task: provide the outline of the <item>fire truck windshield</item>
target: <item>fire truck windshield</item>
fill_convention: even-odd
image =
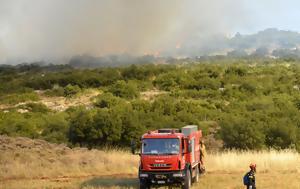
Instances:
[[[155,139],[143,139],[142,144],[142,154],[153,155],[174,155],[179,153],[179,148],[180,144],[179,139],[175,138],[157,138]]]

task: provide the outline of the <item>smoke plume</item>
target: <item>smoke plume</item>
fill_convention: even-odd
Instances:
[[[239,27],[246,20],[244,5],[238,0],[156,0],[71,0],[67,1],[57,0],[1,0],[0,5],[0,61],[16,60],[29,61],[62,57],[70,57],[74,55],[87,54],[95,56],[100,56],[111,54],[129,53],[135,55],[153,54],[176,55],[181,53],[187,54],[201,48],[208,39],[216,34],[227,34]]]

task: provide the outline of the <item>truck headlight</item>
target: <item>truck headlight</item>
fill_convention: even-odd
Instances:
[[[175,173],[174,172],[173,177],[183,177],[183,174],[181,173]]]
[[[142,173],[141,172],[140,177],[148,177],[148,174]]]

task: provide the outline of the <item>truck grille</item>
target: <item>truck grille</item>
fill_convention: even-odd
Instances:
[[[171,164],[150,164],[150,168],[153,169],[170,169],[171,168]]]

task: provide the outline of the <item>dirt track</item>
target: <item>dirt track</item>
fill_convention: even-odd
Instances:
[[[128,188],[136,188],[138,181],[135,174],[113,174],[111,175],[92,175],[72,176],[50,177],[46,177],[24,178],[6,178],[0,180],[0,189],[40,189],[44,188],[59,189],[65,188],[63,189],[87,188]]]
[[[136,178],[137,175],[133,174],[114,174],[110,175],[91,175],[73,176],[69,176],[51,177],[41,177],[23,178],[19,177],[19,178],[10,177],[6,178],[2,178],[0,179],[0,183],[8,182],[13,181],[19,181],[26,180],[24,181],[33,180],[31,181],[38,180],[42,180],[55,181],[59,182],[60,181],[66,181],[74,179],[78,179],[93,178],[95,177],[100,178],[104,178],[102,179],[109,178],[121,179],[126,178]]]
[[[12,178],[2,179],[0,182],[0,189],[8,189],[6,188],[15,189],[39,189],[43,188],[60,189],[73,189],[77,188],[84,189],[93,189],[108,188],[112,189],[119,188],[137,188],[138,184],[137,174],[112,174],[110,175],[90,175],[76,176],[54,177],[28,178]],[[200,183],[195,184],[193,187],[195,189],[199,188],[212,189],[220,188],[233,189],[242,189],[244,188],[241,182],[242,174],[244,173],[232,172],[234,173],[216,172],[207,172],[206,174],[202,175],[200,179]],[[292,189],[300,189],[300,175],[296,173],[257,173],[257,183],[259,188]],[[279,180],[281,181],[277,183],[274,187],[274,181]]]

